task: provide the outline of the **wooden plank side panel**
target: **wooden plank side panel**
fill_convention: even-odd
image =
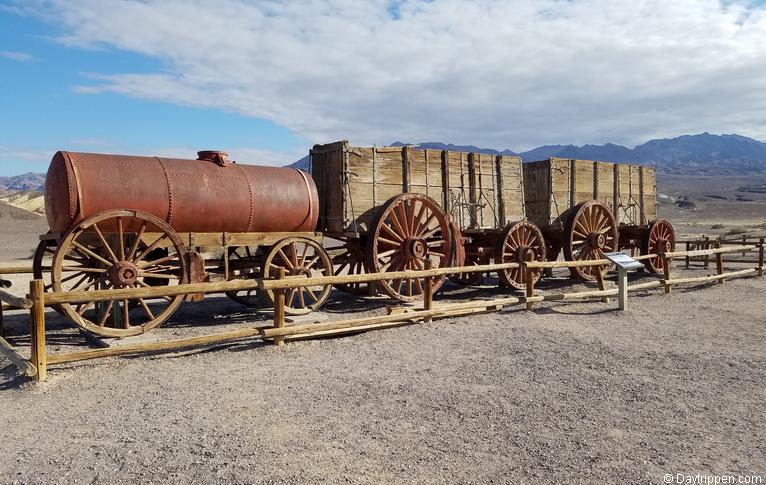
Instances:
[[[497,174],[495,164],[495,160],[496,156],[492,154],[479,154],[476,158],[477,164],[475,168],[475,174],[476,178],[475,185],[477,192],[477,216],[478,228],[497,228],[500,222],[497,199]]]
[[[616,216],[620,223],[629,224],[638,224],[639,220],[638,201],[636,197],[638,193],[638,167],[626,164],[617,164],[616,168],[618,175],[618,208]]]
[[[563,224],[561,217],[568,208],[577,203],[576,193],[574,185],[576,181],[578,166],[569,159],[553,158],[550,161],[551,166],[550,175],[551,196],[549,201],[548,220],[544,227],[552,225],[558,226]],[[572,178],[574,173],[575,179]]]
[[[656,173],[654,167],[640,167],[643,177],[643,191],[642,206],[646,223],[657,218],[656,199]]]
[[[570,204],[574,205],[588,200],[592,200],[596,191],[596,175],[594,162],[586,160],[573,160],[574,170],[574,177],[572,185],[574,188],[574,198]]]
[[[551,163],[550,159],[540,161],[523,163],[522,168],[523,178],[524,182],[523,187],[526,215],[527,219],[539,226],[544,228],[549,226],[550,222],[551,190],[550,179]]]
[[[499,226],[503,227],[509,223],[521,220],[527,216],[524,201],[524,182],[522,168],[521,157],[511,156],[499,156],[503,183],[501,196],[503,201],[504,211],[504,220],[499,221]]]
[[[598,200],[606,205],[613,214],[616,214],[615,195],[615,164],[608,162],[594,162],[594,177],[596,177],[595,184],[596,189],[594,199]]]
[[[448,195],[450,208],[450,215],[453,221],[457,223],[462,228],[469,228],[471,223],[470,204],[470,184],[468,153],[448,151],[447,154],[447,160],[449,167],[449,191]]]
[[[411,149],[409,162],[410,172],[410,181],[412,188],[412,192],[422,193],[432,198],[441,205],[442,193],[441,151],[437,150],[429,150]],[[415,186],[423,187],[426,190],[414,190]]]
[[[317,187],[319,202],[319,218],[317,230],[338,234],[343,232],[344,226],[344,214],[343,193],[345,189],[343,179],[342,161],[343,157],[343,141],[326,145],[315,145],[311,154],[311,172]]]

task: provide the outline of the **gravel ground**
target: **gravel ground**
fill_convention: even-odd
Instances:
[[[520,309],[329,339],[291,342],[281,349],[252,342],[174,354],[98,360],[50,368],[48,381],[37,385],[14,377],[14,368],[0,360],[0,402],[5,445],[0,457],[0,481],[7,483],[534,483],[661,483],[664,473],[704,473],[766,476],[766,321],[765,278],[750,278],[693,291],[678,288],[670,296],[655,292],[630,296],[631,309],[623,315],[602,302],[542,304],[531,313]],[[158,334],[161,338],[209,332],[211,322],[223,329],[268,319],[222,298],[186,306]],[[82,344],[76,333],[49,312],[51,352]],[[331,319],[359,309],[363,302],[336,298],[318,318]],[[23,314],[7,317],[11,341],[20,345],[28,342]],[[364,307],[367,313],[381,312],[382,300]]]

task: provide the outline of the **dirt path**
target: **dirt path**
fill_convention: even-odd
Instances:
[[[252,343],[175,355],[100,360],[52,369],[46,384],[20,384],[5,367],[0,394],[4,450],[0,457],[2,483],[546,483],[661,483],[664,473],[766,474],[766,300],[766,279],[740,279],[699,291],[676,291],[668,296],[656,293],[633,297],[631,311],[621,315],[602,303],[546,304],[531,312],[518,310],[331,339],[295,342],[279,348]],[[187,305],[164,330],[167,336],[209,331],[200,325],[216,321],[232,327],[259,317],[230,302],[214,300],[201,306]],[[73,341],[64,338],[71,331],[51,315],[53,347]],[[9,317],[12,339],[25,340],[23,317]],[[340,299],[329,306],[330,312],[345,312],[357,303]]]

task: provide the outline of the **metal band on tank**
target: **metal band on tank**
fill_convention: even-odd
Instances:
[[[303,222],[307,220],[313,220],[314,206],[312,195],[311,186],[307,178],[305,173],[300,169],[294,168],[301,176],[303,179],[307,188],[309,204],[309,210],[308,215],[304,218]],[[301,226],[304,224],[302,223]]]
[[[74,221],[77,214],[77,210],[80,201],[79,186],[76,179],[69,154],[69,152],[61,151],[67,176],[69,195],[69,218]]]
[[[237,167],[237,168],[241,173],[246,184],[248,188],[249,195],[250,209],[248,222],[247,227],[247,231],[253,231],[252,226],[254,219],[254,204],[253,193],[250,181],[244,168],[240,165],[232,164],[231,166]]]
[[[66,151],[67,157],[70,161],[72,173],[72,180],[76,183],[72,184],[70,182],[70,195],[71,197],[72,185],[76,186],[77,197],[77,201],[76,206],[73,212],[73,221],[79,222],[77,218],[78,213],[81,214],[85,213],[84,206],[84,201],[78,168],[75,164],[71,162],[71,158]],[[70,199],[70,211],[72,211],[72,203]],[[68,169],[68,176],[69,174],[69,167]],[[79,211],[76,209],[79,208]]]
[[[168,206],[168,214],[165,222],[172,226],[173,206],[173,196],[172,189],[169,176],[167,171],[159,157],[154,157],[159,164],[166,178],[166,182],[168,190],[168,195],[169,199]]]

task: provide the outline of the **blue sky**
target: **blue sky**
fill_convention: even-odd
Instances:
[[[295,161],[291,153],[301,154],[308,151],[309,142],[296,136],[286,129],[268,121],[222,110],[190,107],[165,102],[144,100],[113,93],[90,94],[77,92],[75,87],[92,83],[91,75],[125,72],[152,72],[163,69],[162,63],[149,57],[112,48],[92,49],[71,48],[60,44],[53,38],[63,33],[38,18],[17,15],[0,9],[0,53],[0,81],[0,176],[15,175],[28,172],[44,172],[53,153],[58,149],[114,153],[154,153],[157,149],[180,154],[189,147],[188,157],[194,157],[197,149],[227,149],[233,147],[254,147],[286,154],[285,162]],[[13,59],[23,53],[30,58]]]
[[[522,151],[542,145],[616,143],[631,147],[651,139],[706,132],[734,133],[766,140],[766,0],[365,0],[215,0],[0,0],[0,176],[45,170],[52,154],[58,150],[192,157],[198,149],[222,149],[241,162],[282,166],[304,156],[313,144],[346,139],[357,145],[436,141]]]

